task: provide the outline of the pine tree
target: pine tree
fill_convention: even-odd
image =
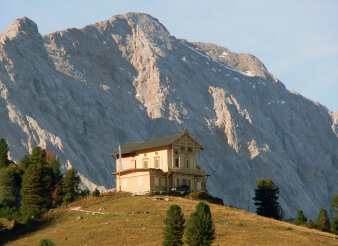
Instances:
[[[331,224],[331,232],[338,235],[338,194],[336,194],[334,198],[332,200],[332,205],[331,205],[333,213],[333,218]]]
[[[9,152],[8,146],[4,138],[0,138],[0,168],[9,167],[7,166],[11,163],[10,162],[8,158],[8,150]]]
[[[331,232],[338,235],[338,216],[337,216],[333,218],[331,224]]]
[[[29,166],[31,163],[30,156],[25,155],[21,160],[20,159],[19,166],[22,168],[20,169],[26,170]]]
[[[97,189],[96,189],[92,192],[92,196],[97,197],[101,196],[100,195],[100,191]]]
[[[164,238],[163,245],[168,246],[176,246],[183,245],[182,236],[183,238],[184,228],[185,228],[184,223],[185,223],[184,216],[182,212],[180,207],[177,205],[171,205],[169,209],[167,211],[167,217],[164,221],[165,225],[166,225],[163,231]]]
[[[302,210],[298,210],[298,213],[296,217],[293,221],[294,224],[299,225],[303,225],[307,223],[307,219],[304,214]]]
[[[332,203],[331,208],[334,214],[334,218],[335,217],[337,216],[338,218],[338,195],[337,193],[333,199],[332,198]]]
[[[283,217],[283,212],[279,203],[278,204],[279,192],[279,187],[275,185],[271,179],[258,179],[258,183],[256,188],[255,191],[255,197],[252,199],[255,201],[254,203],[256,207],[256,213],[263,216],[277,219],[281,220]]]
[[[215,238],[214,233],[215,235],[215,228],[213,224],[212,217],[209,206],[203,202],[199,202],[197,206],[195,211],[191,214],[186,226],[185,234],[186,240],[185,242],[189,245],[194,246],[207,246],[211,244]]]
[[[7,207],[12,207],[16,206],[17,201],[18,197],[18,188],[16,185],[16,176],[15,172],[12,168],[8,167],[6,168],[0,168],[0,206]]]
[[[317,225],[319,230],[323,231],[330,232],[330,219],[327,212],[324,208],[321,208],[317,218]]]
[[[31,157],[30,156],[31,163],[25,172],[23,178],[22,183],[21,194],[22,198],[21,205],[21,211],[24,217],[24,218],[28,219],[34,217],[38,217],[44,212],[48,210],[52,206],[51,197],[52,185],[51,170],[47,163],[45,151],[39,147],[33,149]]]
[[[64,202],[73,202],[78,194],[79,190],[78,186],[80,182],[80,178],[76,175],[76,171],[74,168],[70,168],[72,169],[67,170],[62,180],[62,190],[64,194]]]

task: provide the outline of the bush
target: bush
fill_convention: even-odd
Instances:
[[[310,221],[306,224],[306,228],[307,227],[311,229],[318,229],[318,225],[314,222],[312,220],[308,220]]]
[[[100,191],[97,189],[95,189],[92,194],[94,197],[99,197],[100,195]]]
[[[86,197],[90,195],[90,191],[87,189],[83,190],[81,190],[80,194],[82,197]]]
[[[40,242],[39,246],[55,246],[55,244],[49,239],[42,239]]]
[[[214,197],[211,195],[206,191],[199,191],[197,192],[192,192],[186,195],[186,199],[187,198],[194,200],[204,200],[214,204],[223,205],[224,205],[222,198]]]
[[[21,219],[21,215],[19,211],[16,207],[0,207],[0,218],[6,218],[12,220],[19,220]]]

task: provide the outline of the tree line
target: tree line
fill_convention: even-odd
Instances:
[[[46,211],[63,203],[68,203],[77,199],[80,195],[85,196],[89,194],[88,190],[79,193],[79,187],[80,179],[77,175],[76,170],[72,168],[66,171],[64,175],[61,174],[59,160],[51,151],[37,147],[33,149],[31,155],[27,155],[22,158],[18,164],[16,164],[8,159],[8,146],[4,138],[0,138],[0,217],[26,222],[39,217]]]
[[[258,179],[257,186],[255,190],[255,195],[253,199],[256,207],[256,214],[280,220],[284,219],[284,213],[278,201],[280,191],[278,186],[270,179]],[[293,219],[291,219],[291,222],[297,225],[301,225],[310,228],[316,229],[327,232],[338,234],[338,194],[332,199],[332,204],[333,218],[331,222],[328,213],[324,208],[320,208],[316,221],[307,220],[302,210],[299,210],[297,216]]]

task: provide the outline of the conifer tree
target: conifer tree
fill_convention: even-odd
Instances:
[[[30,156],[31,163],[25,172],[23,178],[22,183],[21,194],[22,198],[21,205],[21,211],[23,215],[26,219],[33,217],[38,217],[44,212],[52,206],[51,197],[51,189],[52,185],[51,170],[47,163],[45,151],[39,147],[33,149],[31,157]]]
[[[332,203],[331,207],[333,212],[334,217],[335,217],[337,216],[338,218],[338,195],[337,193],[333,199],[332,198]]]
[[[296,217],[293,222],[294,224],[299,225],[303,225],[307,223],[307,219],[304,214],[302,210],[298,210],[298,213]]]
[[[25,155],[21,160],[20,159],[19,166],[22,168],[20,169],[26,170],[29,166],[31,163],[30,156]]]
[[[18,193],[18,188],[16,185],[16,176],[15,172],[12,168],[8,167],[6,168],[0,168],[0,206],[7,207],[12,207],[16,206]]]
[[[9,152],[8,146],[4,138],[0,138],[0,168],[9,167],[7,166],[11,163],[10,162],[8,158],[8,150]]]
[[[279,203],[278,204],[279,192],[279,187],[273,183],[274,182],[270,179],[258,179],[258,183],[256,188],[255,191],[255,197],[252,199],[255,201],[254,203],[256,207],[256,213],[263,216],[272,218],[279,219],[279,220],[283,218],[283,212]]]
[[[72,169],[67,170],[62,180],[62,190],[64,194],[64,202],[73,202],[78,194],[79,190],[78,186],[80,182],[80,178],[76,175],[76,171],[74,168],[70,168]]]
[[[189,219],[187,222],[185,233],[186,243],[191,246],[207,246],[211,244],[215,238],[214,233],[215,235],[215,228],[213,224],[212,217],[209,206],[203,202],[199,202],[197,206],[195,211],[191,214]]]
[[[99,197],[100,195],[100,191],[96,188],[92,193],[93,196],[95,197]]]
[[[171,205],[169,209],[167,211],[167,217],[164,221],[165,225],[166,225],[163,231],[164,238],[163,245],[168,246],[176,246],[183,245],[182,237],[183,237],[184,230],[185,226],[184,225],[185,221],[184,216],[182,212],[180,207],[177,205]]]
[[[321,208],[317,218],[317,225],[319,230],[323,231],[330,232],[330,219],[327,212],[324,208]]]
[[[331,232],[335,234],[338,234],[338,194],[336,194],[334,198],[332,200],[332,204],[333,218],[331,224]]]

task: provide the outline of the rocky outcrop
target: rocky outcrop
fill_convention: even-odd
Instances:
[[[315,216],[321,206],[329,209],[330,200],[338,191],[338,158],[337,113],[330,112],[327,108],[285,88],[282,82],[275,78],[257,58],[248,54],[237,54],[213,44],[192,43],[174,38],[157,19],[145,14],[128,13],[79,29],[69,29],[42,36],[38,33],[37,26],[27,18],[15,20],[7,30],[0,35],[0,137],[5,137],[9,142],[11,158],[17,161],[37,145],[49,148],[59,156],[64,169],[73,165],[79,172],[84,185],[93,189],[98,185],[101,189],[114,187],[113,173],[115,164],[109,153],[117,147],[118,139],[122,143],[178,133],[186,126],[195,138],[205,146],[202,165],[210,175],[207,186],[212,194],[223,198],[224,202],[254,212],[252,200],[254,188],[258,178],[271,178],[280,186],[282,206],[288,216],[295,216],[297,209],[303,209],[307,216]]]

